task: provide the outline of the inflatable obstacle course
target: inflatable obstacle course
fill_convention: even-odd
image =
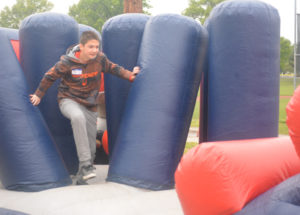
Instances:
[[[163,90],[174,94],[172,101],[167,101],[167,96],[162,104],[162,117],[165,108],[170,109],[174,117],[165,124],[166,118],[158,118],[155,127],[160,128],[162,123],[175,130],[163,137],[164,141],[160,140],[161,131],[157,130],[153,132],[162,144],[164,156],[157,154],[160,150],[158,143],[149,154],[154,158],[140,157],[140,168],[144,168],[144,171],[131,172],[132,176],[136,175],[137,180],[143,182],[129,185],[145,187],[152,189],[168,189],[174,187],[174,172],[182,154],[200,81],[203,61],[206,51],[207,36],[206,31],[203,27],[191,19],[181,16],[171,14],[159,16],[150,22],[146,35],[144,29],[149,20],[149,16],[134,14],[115,17],[107,23],[103,33],[103,45],[109,59],[129,69],[138,64],[141,69],[145,68],[144,75],[140,75],[139,87],[135,90],[129,89],[131,84],[127,82],[125,87],[132,100],[137,95],[134,91],[143,91],[146,96],[152,81],[156,94],[163,85],[171,81],[171,85]],[[41,111],[41,118],[45,124],[45,128],[49,135],[50,140],[56,145],[57,155],[63,161],[57,168],[62,175],[61,167],[65,173],[74,174],[77,169],[77,157],[69,121],[60,115],[56,98],[56,84],[50,88],[38,108],[32,107],[27,96],[34,91],[46,71],[54,64],[70,45],[78,42],[78,35],[85,29],[90,29],[89,27],[77,24],[71,17],[54,13],[43,13],[27,17],[22,23],[19,32],[21,42],[20,51],[20,57],[21,67],[25,75],[23,82],[29,86],[27,91],[22,91],[28,95],[24,98],[31,108]],[[111,169],[107,180],[114,180],[119,173],[122,179],[123,166],[118,166],[118,161],[123,156],[118,151],[122,148],[122,135],[126,134],[126,124],[135,124],[128,119],[133,114],[128,111],[124,115],[121,105],[115,105],[121,108],[113,113],[120,116],[116,120],[120,125],[123,120],[124,122],[119,133],[118,128],[111,131],[111,137],[118,139],[118,149],[114,150],[113,141],[109,144],[111,160]],[[157,61],[155,51],[151,47],[151,43],[157,43],[164,52],[165,60],[161,57],[160,63],[155,66],[161,67],[161,74],[159,69],[152,74],[151,64]],[[114,95],[109,88],[114,89],[121,84],[107,81],[106,87],[108,108],[118,92]],[[163,163],[166,155],[166,164],[157,169],[152,175],[147,172],[155,159],[160,159]],[[136,107],[132,106],[125,96],[123,109],[142,108],[142,100],[137,100]],[[123,50],[129,51],[125,59],[112,55],[117,47],[121,49],[124,44]],[[147,105],[153,103],[154,107],[159,107],[160,98],[150,96]],[[156,29],[162,29],[167,26],[161,45]],[[152,143],[154,139],[148,139],[144,147],[148,148]],[[130,162],[132,156],[125,151],[127,158],[123,161]],[[155,82],[155,76],[160,75],[163,82]],[[124,42],[124,36],[127,31],[129,38],[135,38]],[[15,147],[8,142],[3,141],[4,146]],[[134,117],[143,117],[143,112],[137,113]],[[173,123],[179,121],[183,124],[174,127]],[[138,140],[150,138],[150,136],[144,138],[142,132]],[[168,39],[178,32],[177,36],[172,41]],[[142,147],[136,151],[137,155],[142,152]],[[179,54],[170,55],[170,53],[177,50]],[[112,46],[116,41],[120,41],[118,46]],[[141,77],[147,77],[149,72],[149,82]],[[41,163],[40,169],[48,167]],[[126,183],[128,182],[121,180],[115,182]],[[2,162],[5,167],[9,161]],[[128,149],[135,145],[128,144]],[[119,31],[124,34],[115,35]],[[141,47],[144,54],[140,54]],[[134,27],[128,30],[127,26]],[[148,184],[147,177],[151,179]],[[183,44],[178,44],[178,39]],[[114,151],[118,152],[113,157]],[[167,65],[168,61],[174,61]],[[182,106],[178,110],[177,105]],[[181,30],[175,29],[179,26]],[[148,43],[148,39],[153,41]],[[12,47],[10,42],[8,47]],[[15,46],[15,51],[19,48]],[[33,116],[28,115],[28,119]],[[138,84],[138,78],[135,83]]]
[[[227,1],[216,7],[209,18],[205,28],[190,18],[172,14],[167,14],[151,17],[140,14],[128,14],[114,17],[104,24],[102,35],[103,51],[110,60],[130,70],[137,65],[141,67],[141,72],[133,84],[108,75],[105,76],[105,87],[107,102],[108,135],[110,166],[107,180],[132,186],[154,190],[170,189],[174,187],[174,173],[182,155],[200,82],[202,83],[202,128],[201,133],[203,141],[219,140],[219,143],[204,143],[183,158],[176,173],[176,186],[183,208],[187,214],[200,214],[204,211],[219,214],[230,214],[242,209],[245,205],[265,191],[291,176],[299,172],[297,156],[289,138],[249,139],[277,136],[278,106],[279,50],[279,17],[277,11],[268,5],[257,1]],[[11,92],[12,101],[5,101],[0,107],[0,114],[8,114],[8,118],[1,118],[1,125],[6,133],[0,142],[0,173],[2,184],[8,189],[28,191],[36,191],[70,184],[69,174],[77,171],[77,158],[69,122],[61,116],[57,106],[55,86],[48,92],[39,109],[32,107],[28,99],[28,94],[33,92],[43,75],[64,53],[67,47],[77,42],[81,31],[90,27],[78,25],[71,17],[53,13],[43,13],[28,17],[23,22],[19,31],[21,40],[20,53],[21,68],[13,51],[18,49],[18,43],[11,40],[1,40],[10,60],[9,66],[0,56],[0,65],[21,73],[4,80],[2,93]],[[40,133],[33,140],[25,136],[35,132]],[[267,162],[263,158],[266,154],[274,155]],[[33,157],[24,156],[32,146],[35,150],[29,152]],[[35,123],[23,129],[23,122]],[[262,171],[259,166],[268,169],[262,179]],[[230,139],[247,139],[234,142],[224,142]],[[15,114],[21,107],[24,112],[20,116]],[[224,201],[223,195],[231,196],[230,201]],[[206,196],[194,190],[206,190]],[[16,29],[4,34],[15,34]],[[191,169],[192,163],[200,166]],[[227,178],[235,182],[227,184]],[[198,149],[203,155],[197,156]],[[218,181],[220,188],[215,189]],[[203,179],[211,176],[209,181]],[[40,146],[35,147],[37,140]]]
[[[265,215],[294,214],[299,214],[299,191],[298,186],[300,169],[299,148],[299,119],[300,89],[296,90],[294,95],[287,107],[287,122],[289,129],[290,137],[277,137],[279,86],[279,16],[276,9],[260,1],[237,1],[225,1],[214,8],[206,24],[209,34],[208,67],[204,74],[202,90],[203,104],[201,111],[208,115],[203,117],[201,141],[211,141],[205,142],[191,150],[182,159],[175,174],[176,189],[185,214],[189,215],[204,214],[236,214],[240,215],[257,214]],[[260,137],[272,137],[276,138],[262,138]]]

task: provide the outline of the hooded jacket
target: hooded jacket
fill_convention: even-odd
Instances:
[[[67,50],[66,55],[61,56],[60,60],[47,72],[46,72],[37,89],[34,93],[41,99],[45,94],[47,90],[57,79],[62,79],[58,88],[58,103],[64,98],[68,98],[72,99],[81,104],[92,111],[96,111],[97,102],[96,101],[100,87],[101,79],[101,72],[110,73],[124,79],[130,80],[131,72],[116,64],[115,64],[108,60],[104,53],[100,52],[97,55],[94,59],[89,60],[86,64],[82,64],[77,56],[80,52],[79,45],[75,45]]]

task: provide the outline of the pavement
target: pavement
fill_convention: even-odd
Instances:
[[[197,127],[190,127],[187,139],[187,142],[193,142],[198,143],[199,141],[199,128]]]
[[[108,165],[96,165],[97,177],[89,181],[89,185],[72,185],[64,187],[51,189],[38,192],[27,192],[11,191],[4,189],[0,182],[0,215],[22,215],[19,212],[34,215],[120,215],[184,215],[177,195],[175,189],[160,191],[152,191],[133,187],[116,183],[105,181],[108,171]],[[191,128],[186,142],[198,142],[198,128]],[[17,212],[3,212],[4,209],[12,210]]]
[[[160,191],[152,191],[136,188],[129,186],[105,181],[108,170],[108,165],[96,165],[97,178],[89,180],[89,185],[72,185],[64,187],[51,189],[38,192],[26,192],[10,191],[5,189],[0,185],[0,215],[3,208],[33,215],[120,215],[183,215],[182,209],[178,198],[175,189]],[[5,214],[14,215],[19,213],[3,213]]]

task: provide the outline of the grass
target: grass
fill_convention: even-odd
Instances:
[[[279,134],[286,135],[288,135],[288,129],[286,123],[286,112],[285,108],[289,101],[291,96],[293,95],[294,89],[294,79],[292,78],[281,78],[280,81],[280,96],[283,96],[280,98],[279,111]],[[300,84],[300,80],[298,79],[297,78],[296,84],[297,86]]]
[[[286,111],[285,109],[290,99],[289,96],[292,96],[294,91],[294,79],[292,78],[281,78],[280,81],[280,96],[283,96],[280,98],[279,111],[279,134],[284,135],[288,135],[288,129],[286,123]],[[199,127],[199,101],[197,101],[195,106],[192,120],[191,125],[191,127]],[[186,145],[186,147],[185,152],[191,148],[197,145],[197,143],[189,142]],[[297,79],[296,85],[298,86],[300,83],[300,79]]]
[[[189,150],[199,144],[195,142],[187,142],[185,147],[184,152],[185,153]]]
[[[199,127],[199,118],[200,106],[200,102],[198,101],[197,100],[195,106],[192,119],[191,123],[191,127]]]
[[[294,89],[294,79],[292,78],[281,78],[280,81],[280,96],[292,96]],[[298,86],[300,84],[300,80],[298,79],[297,78],[296,85]]]
[[[279,134],[286,135],[288,135],[288,128],[286,124],[286,113],[285,108],[289,101],[289,98],[282,98],[280,99],[279,112]]]

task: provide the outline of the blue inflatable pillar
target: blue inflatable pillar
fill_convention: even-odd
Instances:
[[[0,174],[1,182],[6,189],[22,191],[37,191],[72,184],[65,167],[39,110],[30,103],[28,87],[26,80],[11,44],[11,40],[17,40],[18,32],[13,30],[0,28],[0,44],[2,51],[0,55],[0,116]]]
[[[104,25],[102,29],[103,45],[103,51],[111,61],[118,64],[131,71],[137,64],[137,60],[141,41],[145,25],[149,18],[149,16],[141,14],[124,14],[122,15],[116,16],[108,20]],[[119,126],[124,110],[131,83],[126,80],[121,79],[110,74],[105,74],[105,86],[106,106],[107,126],[110,157],[112,155],[119,128]]]
[[[170,189],[174,187],[174,173],[184,150],[198,90],[206,52],[208,36],[206,30],[198,23],[192,19],[178,15],[167,14],[153,17],[146,24],[139,55],[138,64],[141,68],[141,72],[137,77],[130,90],[119,129],[114,152],[112,156],[107,180],[153,190],[159,190]]]
[[[21,44],[20,48],[21,52],[21,64],[29,84],[30,92],[33,93],[38,86],[45,72],[46,72],[59,60],[61,55],[65,54],[67,48],[72,45],[78,43],[79,30],[78,25],[74,19],[66,15],[48,12],[39,14],[32,15],[23,20],[20,29],[20,40]],[[39,107],[44,118],[57,145],[62,155],[66,165],[70,173],[77,173],[78,161],[70,121],[64,117],[60,112],[57,101],[57,87],[60,81],[57,81],[47,92],[43,98]]]
[[[19,38],[19,31],[17,29],[13,29],[0,27],[0,32],[2,35],[6,35],[7,39],[5,39],[5,42],[7,42],[7,40],[17,40],[18,42]]]
[[[212,141],[242,139],[270,137],[278,136],[279,95],[280,53],[280,18],[277,10],[271,6],[261,1],[236,0],[234,1],[226,1],[216,6],[212,11],[206,24],[210,36],[209,43],[209,67],[206,78],[207,90],[204,109],[207,110],[206,134],[201,134],[207,137],[204,141]]]

